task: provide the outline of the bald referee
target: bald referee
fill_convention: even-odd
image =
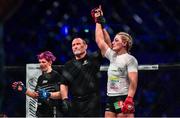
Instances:
[[[99,79],[98,77],[100,73],[100,65],[102,60],[102,56],[100,52],[95,52],[91,54],[87,54],[87,50],[88,46],[86,42],[86,41],[81,38],[75,38],[72,42],[72,49],[74,56],[74,58],[65,64],[64,68],[62,73],[64,77],[62,80],[61,85],[61,93],[63,101],[67,102],[68,105],[70,101],[71,103],[71,110],[72,116],[81,117],[96,117],[100,116],[101,107],[100,98],[99,83]],[[71,102],[68,97],[68,92],[70,92],[72,96]]]

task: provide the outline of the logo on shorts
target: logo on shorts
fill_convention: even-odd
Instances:
[[[115,109],[119,109],[122,108],[123,104],[123,101],[118,101],[114,103],[114,105]]]

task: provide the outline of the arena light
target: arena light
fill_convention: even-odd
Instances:
[[[53,7],[55,7],[55,8],[59,6],[59,2],[58,1],[54,1],[53,3]]]
[[[87,33],[89,32],[89,29],[85,28],[87,29],[84,29],[84,32]]]
[[[61,29],[62,36],[63,35],[65,36],[68,35],[69,31],[69,27],[66,25],[64,25]]]

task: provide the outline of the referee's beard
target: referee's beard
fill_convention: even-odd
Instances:
[[[83,58],[86,54],[86,51],[82,52],[78,50],[73,52],[75,56],[76,57],[81,58],[79,57]]]

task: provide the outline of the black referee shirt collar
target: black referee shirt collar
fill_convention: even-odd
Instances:
[[[74,61],[83,62],[86,60],[87,60],[88,56],[87,53],[84,57],[78,60],[77,61],[74,57]]]

